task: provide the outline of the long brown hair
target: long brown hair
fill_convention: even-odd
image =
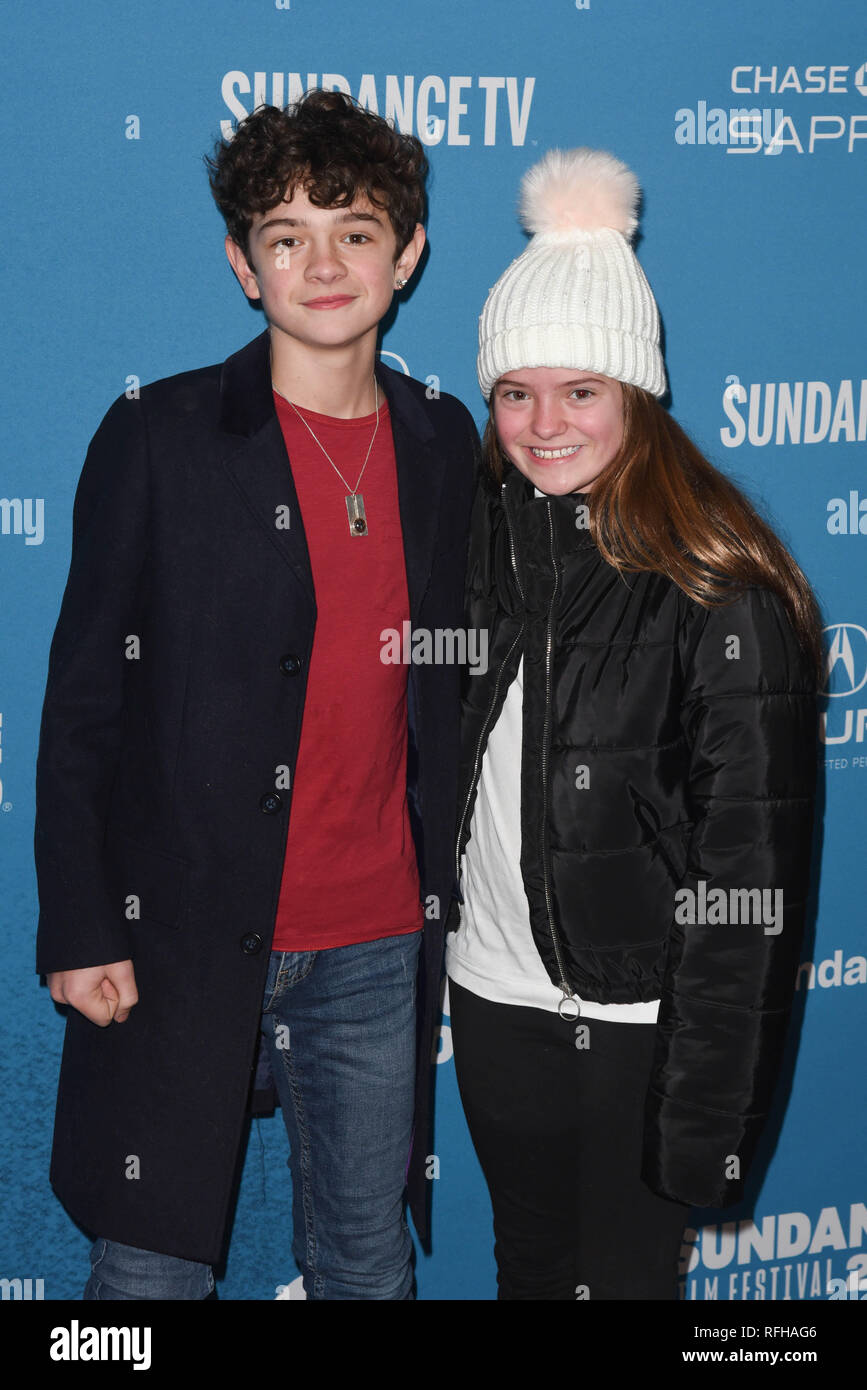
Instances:
[[[591,534],[605,560],[622,572],[653,571],[666,575],[688,596],[705,608],[732,601],[747,586],[756,585],[775,592],[786,607],[799,642],[812,661],[818,680],[822,671],[821,619],[815,598],[805,575],[777,536],[739,489],[708,461],[656,398],[639,388],[623,383],[623,441],[618,453],[593,484],[589,517]],[[495,434],[492,393],[483,444],[483,465],[490,479],[499,486],[506,457]]]

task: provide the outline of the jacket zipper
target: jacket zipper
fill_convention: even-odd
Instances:
[[[525,625],[524,620],[498,671],[490,704],[484,720],[475,751],[472,776],[460,819],[456,845],[456,883],[460,884],[460,868],[461,844],[466,816],[477,782],[480,769],[482,748],[497,699],[503,671],[508,664],[516,647],[523,636]],[[512,528],[508,512],[505,505],[505,483],[501,487],[501,498],[509,536],[510,554],[516,583],[522,603],[524,599],[523,591],[518,574]]]
[[[517,565],[513,530],[511,520],[506,503],[505,492],[506,494],[506,484],[501,484],[501,502],[506,521],[509,537],[510,553],[513,571],[516,583],[522,603],[525,603],[523,589],[520,580]]]
[[[550,737],[553,636],[554,610],[559,588],[559,574],[554,545],[554,532],[550,499],[546,503],[549,532],[550,552],[554,579],[548,615],[546,646],[546,698],[542,753],[542,822],[541,827],[542,861],[546,903],[550,933],[560,974],[560,987],[564,995],[558,1006],[558,1012],[562,1018],[572,1021],[580,1016],[580,1004],[567,979],[560,942],[554,919],[548,860],[546,824],[548,780],[548,757]]]
[[[560,942],[554,923],[553,908],[546,852],[545,815],[547,803],[547,772],[551,706],[551,675],[554,609],[559,587],[559,576],[554,549],[554,536],[550,500],[547,504],[551,556],[554,575],[554,582],[548,616],[546,656],[546,702],[542,765],[543,803],[542,819],[543,869],[549,928],[561,977],[560,984],[563,995],[558,1008],[559,1015],[566,1020],[573,1020],[580,1016],[580,1004],[567,979]],[[460,867],[461,845],[466,817],[479,774],[482,748],[497,699],[502,673],[523,635],[526,623],[522,621],[521,626],[498,672],[491,700],[476,747],[470,784],[460,818],[456,847],[456,882],[460,883]],[[525,600],[517,565],[514,534],[505,496],[506,486],[501,484],[501,500],[509,537],[510,556],[516,584],[522,604]]]

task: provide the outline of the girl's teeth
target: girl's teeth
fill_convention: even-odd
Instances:
[[[563,457],[571,454],[575,452],[578,446],[568,446],[554,450],[545,450],[531,447],[531,451],[534,456],[543,459],[553,459]]]

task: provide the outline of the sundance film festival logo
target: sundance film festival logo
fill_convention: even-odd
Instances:
[[[754,447],[773,445],[807,445],[819,443],[860,442],[867,440],[867,379],[842,379],[836,382],[812,381],[754,382],[744,386],[737,374],[726,375],[722,397],[722,410],[730,423],[720,429],[720,442],[729,449],[748,443]]]
[[[867,1228],[867,1207],[859,1202],[847,1207],[824,1206],[815,1216],[797,1211],[685,1229],[679,1272],[691,1276],[684,1294],[689,1299],[716,1300],[785,1300],[841,1296],[836,1280],[842,1279],[846,1287],[854,1270],[858,1279],[867,1271],[867,1256],[862,1249]]]
[[[814,990],[817,984],[820,989],[841,988],[867,984],[867,957],[856,954],[844,958],[843,948],[836,948],[831,955],[817,963],[809,959],[800,965],[797,973],[795,986],[796,990],[801,990],[804,985],[808,991]]]
[[[864,744],[867,738],[867,694],[863,694],[867,685],[867,629],[858,624],[847,622],[829,625],[823,630],[827,647],[825,683],[823,693],[829,701],[851,700],[860,695],[859,707],[852,705],[843,706],[830,704],[820,715],[820,735],[825,745]],[[848,767],[867,767],[867,757],[857,753],[850,757],[837,756],[825,764],[837,770]]]
[[[463,146],[478,142],[490,147],[500,143],[523,146],[526,140],[536,77],[407,75],[363,73],[355,86],[342,74],[322,73],[276,72],[231,70],[222,75],[221,97],[231,116],[220,121],[223,137],[230,140],[236,125],[255,109],[267,104],[279,107],[299,101],[306,91],[316,87],[340,91],[354,97],[362,107],[385,117],[402,133],[415,134],[423,144]]]

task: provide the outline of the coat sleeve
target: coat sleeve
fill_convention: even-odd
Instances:
[[[646,1106],[642,1177],[657,1194],[695,1206],[725,1206],[737,1201],[771,1101],[781,1061],[804,927],[817,763],[816,683],[779,598],[763,589],[749,589],[732,604],[698,612],[684,626],[681,649],[685,680],[681,719],[690,750],[689,793],[693,826],[685,869],[675,896],[658,1022],[656,1048]]]
[[[127,637],[134,634],[137,597],[147,546],[148,522],[147,454],[140,401],[121,398],[109,411],[89,447],[74,499],[70,569],[50,653],[36,770],[35,854],[40,910],[37,943],[37,970],[41,973],[100,965],[131,957],[122,905],[114,899],[106,878],[103,849],[108,808],[122,742]]]

